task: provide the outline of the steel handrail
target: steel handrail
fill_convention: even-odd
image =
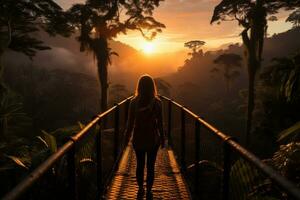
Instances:
[[[196,121],[196,125],[202,125],[215,134],[219,138],[224,142],[225,155],[223,157],[230,157],[230,152],[232,150],[240,154],[243,158],[247,160],[263,172],[296,199],[300,200],[300,190],[292,183],[269,166],[263,162],[257,157],[242,146],[231,137],[220,131],[212,125],[182,105],[176,102],[171,99],[164,96],[160,96],[160,98],[165,100],[174,105],[182,109],[186,113],[193,117]],[[3,200],[14,200],[18,198],[23,194],[30,189],[32,185],[56,163],[60,158],[68,153],[71,153],[77,142],[81,141],[84,137],[88,135],[89,130],[100,122],[102,118],[116,110],[119,106],[129,101],[133,96],[131,96],[104,112],[96,116],[92,121],[76,134],[70,138],[67,142],[45,161],[32,172],[12,190],[3,197]],[[226,159],[224,158],[224,168],[223,172],[225,181],[229,182],[228,176],[230,172],[225,166],[228,168],[228,158]],[[200,131],[200,127],[196,127],[195,135]],[[197,182],[197,175],[196,180]],[[225,177],[226,175],[227,179]]]
[[[70,140],[63,145],[63,146],[58,149],[56,153],[52,154],[49,158],[42,163],[22,181],[8,193],[1,199],[3,200],[11,200],[18,199],[23,194],[37,181],[38,181],[41,176],[46,172],[62,157],[74,146],[74,141]]]
[[[39,180],[58,160],[65,155],[79,142],[86,136],[88,135],[89,130],[100,122],[102,118],[111,113],[119,106],[126,103],[126,102],[130,100],[133,96],[131,96],[117,104],[112,107],[106,111],[98,115],[88,124],[81,130],[73,136],[62,146],[53,154],[49,157],[42,163],[16,186],[1,199],[4,200],[15,200],[19,198],[27,191],[31,188],[31,186]]]
[[[224,142],[225,149],[229,150],[228,154],[230,154],[230,150],[232,150],[236,152],[242,156],[240,157],[242,157],[247,160],[264,173],[281,187],[292,196],[298,200],[300,200],[300,189],[295,186],[295,185],[272,168],[266,164],[253,154],[237,142],[230,136],[220,131],[212,125],[182,105],[178,103],[167,97],[160,95],[160,98],[172,103],[172,104],[181,109],[191,116],[202,125],[212,132],[220,139]],[[224,173],[230,173],[230,171],[226,171],[224,168]],[[227,144],[231,148],[229,149],[226,148]],[[230,157],[230,155],[223,155],[226,156]],[[196,168],[199,165],[195,164]],[[199,160],[195,161],[199,163]],[[228,164],[224,163],[224,166]],[[226,175],[229,176],[229,174]]]

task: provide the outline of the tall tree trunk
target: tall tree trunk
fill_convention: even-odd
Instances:
[[[246,136],[246,146],[250,146],[249,145],[251,141],[250,135],[251,133],[253,114],[255,107],[255,77],[258,69],[260,69],[261,65],[262,53],[263,49],[264,37],[266,29],[267,22],[266,21],[266,10],[263,6],[263,0],[257,0],[255,8],[252,15],[252,23],[250,31],[250,40],[244,37],[243,38],[244,42],[249,43],[246,45],[248,52],[248,74],[249,78],[248,93],[248,108],[247,113]]]
[[[101,95],[100,100],[101,112],[107,111],[108,86],[109,88],[108,81],[108,69],[109,51],[107,38],[103,37],[99,37],[99,38],[95,40],[95,47],[97,51],[97,56],[96,54],[97,60],[98,75],[101,87]]]
[[[0,50],[0,102],[1,102],[4,96],[7,91],[7,88],[4,83],[3,72],[4,74],[4,66],[2,64],[2,56],[3,52],[1,48]]]
[[[100,75],[101,93],[101,97],[100,101],[101,111],[102,112],[106,111],[108,106],[107,107],[108,101],[107,103],[108,93],[108,83],[107,74],[108,76],[107,70],[107,66],[105,66],[98,62],[98,68],[100,65],[101,69]]]
[[[230,88],[229,79],[226,78],[226,90],[227,94],[229,94]]]
[[[246,132],[246,136],[245,141],[246,147],[248,147],[250,143],[251,138],[250,137],[252,125],[253,112],[255,107],[255,73],[252,67],[250,66],[253,66],[253,62],[249,62],[248,65],[248,72],[249,72],[248,76],[249,80],[248,85],[248,104],[247,113]],[[249,59],[251,59],[250,57]]]
[[[8,92],[8,88],[5,86],[3,78],[3,71],[4,69],[0,62],[0,109],[3,109],[1,108],[2,104],[3,100],[4,102],[5,94],[6,96]],[[6,128],[4,119],[0,119],[0,142],[2,142],[6,136]]]
[[[6,89],[3,78],[3,70],[4,70],[2,65],[0,62],[0,102],[1,102],[4,96],[7,91],[7,87]]]
[[[4,68],[2,64],[2,58],[3,52],[4,52],[2,48],[0,48],[0,108],[1,110],[2,102],[3,101],[5,96],[8,91],[8,90],[4,83],[3,72],[4,74]],[[5,133],[6,129],[5,128],[5,124],[3,119],[0,119],[0,142],[2,142],[3,141],[6,134]]]
[[[226,91],[228,95],[229,93],[230,89],[230,85],[229,81],[230,83],[229,72],[230,66],[229,65],[225,65],[225,67],[224,71],[225,69],[224,76],[226,84]]]

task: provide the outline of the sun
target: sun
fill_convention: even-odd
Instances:
[[[151,54],[154,53],[155,49],[155,47],[153,43],[149,42],[148,42],[144,44],[143,47],[143,52],[147,54]]]

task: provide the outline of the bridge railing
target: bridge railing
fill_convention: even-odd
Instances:
[[[126,125],[130,100],[133,97],[129,97],[103,113],[94,117],[90,123],[83,127],[84,128],[67,140],[57,151],[44,161],[26,177],[14,188],[2,198],[3,200],[28,199],[91,199],[100,198],[105,190],[110,181],[118,163],[124,147],[127,140],[122,133]]]
[[[195,199],[213,199],[234,200],[255,199],[259,200],[269,196],[275,199],[300,199],[300,190],[292,183],[237,142],[235,138],[225,134],[185,107],[174,101],[164,96],[160,96],[163,102],[164,116],[166,123],[168,141],[174,151],[183,173]]]
[[[183,106],[166,97],[161,96],[164,106],[168,140],[176,154],[186,179],[190,186],[195,199],[259,199],[254,193],[263,185],[268,185],[270,181],[278,186],[275,192],[287,194],[285,199],[300,199],[300,193],[298,188],[239,144],[235,139],[223,133]],[[105,112],[97,116],[79,132],[72,137],[52,155],[31,173],[3,198],[4,200],[21,199],[52,199],[57,195],[62,199],[88,199],[83,195],[101,196],[110,180],[117,165],[124,146],[124,138],[122,132],[124,130],[127,118],[129,103],[131,96]],[[79,158],[83,152],[90,152],[89,156]],[[89,189],[82,192],[82,188]],[[83,184],[92,184],[87,187]],[[268,187],[265,192],[270,192]]]

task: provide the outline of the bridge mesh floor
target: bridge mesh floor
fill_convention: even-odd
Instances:
[[[168,200],[173,199],[191,199],[186,185],[180,172],[172,151],[165,148],[159,150],[157,157],[155,169],[155,180],[153,188],[153,199],[164,199]],[[120,162],[119,168],[117,172],[114,177],[107,194],[106,198],[110,200],[111,199],[137,199],[137,194],[138,186],[137,186],[135,173],[136,165],[135,154],[131,146],[128,146]]]

